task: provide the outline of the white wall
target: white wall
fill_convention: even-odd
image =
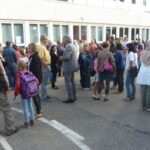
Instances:
[[[0,10],[0,20],[4,19],[7,20],[5,19],[11,20],[9,19],[17,20],[15,19],[22,20],[36,20],[51,21],[55,21],[60,22],[58,21],[71,22],[78,22],[104,24],[128,25],[142,26],[146,26],[149,27],[150,25],[150,13],[144,13],[143,7],[141,7],[141,4],[142,0],[137,0],[138,4],[137,6],[133,5],[131,5],[130,0],[126,0],[126,2],[124,3],[118,2],[111,0],[89,0],[88,2],[90,5],[75,4],[64,2],[57,2],[49,0],[50,1],[44,0],[11,0],[11,4],[9,0],[4,0],[1,4],[2,6]],[[94,5],[97,3],[97,6],[93,6],[90,6],[92,1],[92,3]],[[76,3],[80,1],[81,2],[80,0],[74,0],[76,1]],[[82,0],[84,2],[88,0]],[[108,8],[103,8],[106,7]]]

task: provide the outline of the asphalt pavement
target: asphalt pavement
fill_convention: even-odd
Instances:
[[[59,78],[57,84],[60,88],[59,90],[52,90],[50,84],[48,87],[49,94],[52,96],[51,103],[42,103],[42,109],[43,115],[41,120],[37,120],[35,126],[31,128],[27,129],[20,129],[18,133],[10,137],[0,136],[0,150],[67,150],[150,150],[150,113],[142,111],[140,99],[140,93],[138,85],[137,90],[136,100],[131,102],[127,102],[123,101],[125,93],[121,94],[113,94],[114,91],[111,91],[110,100],[106,102],[102,101],[96,101],[92,99],[92,91],[85,91],[80,87],[79,82],[79,74],[76,74],[77,94],[78,99],[75,103],[71,104],[65,104],[61,102],[67,98],[66,89],[65,89],[63,77]],[[17,110],[13,112],[15,116],[16,125],[19,125],[23,123],[23,115],[19,112],[21,108],[20,98],[18,97],[14,103],[13,100],[13,93],[11,92],[10,96],[13,108]],[[0,128],[4,127],[2,112],[0,115]],[[3,139],[6,140],[7,144],[3,143]],[[3,146],[8,144],[10,148]]]

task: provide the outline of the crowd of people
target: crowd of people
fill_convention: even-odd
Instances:
[[[102,43],[97,43],[94,39],[88,44],[85,40],[75,41],[77,40],[72,41],[70,36],[65,35],[62,42],[53,43],[48,40],[47,36],[42,35],[40,39],[41,44],[37,46],[35,43],[29,43],[28,47],[24,49],[19,47],[15,44],[7,40],[6,45],[3,49],[2,44],[0,44],[0,110],[4,113],[6,134],[9,136],[18,131],[18,128],[14,126],[14,121],[8,96],[10,90],[14,91],[14,95],[16,98],[20,93],[24,118],[24,124],[20,127],[28,128],[34,125],[36,119],[40,118],[42,115],[42,111],[41,102],[50,102],[51,97],[47,88],[48,83],[50,83],[53,90],[59,90],[59,87],[56,85],[57,81],[57,77],[64,76],[64,80],[68,97],[63,103],[74,103],[77,99],[75,80],[75,72],[80,71],[80,84],[84,91],[88,91],[93,90],[93,100],[102,100],[106,101],[110,100],[109,94],[112,89],[114,94],[120,94],[124,92],[124,86],[126,89],[126,97],[122,100],[128,101],[132,101],[136,99],[136,91],[135,80],[137,76],[137,82],[141,87],[141,98],[143,110],[150,111],[150,82],[149,78],[150,70],[150,41],[144,42],[137,38],[135,41],[129,42],[126,37],[122,40],[118,38],[110,37],[109,40]],[[35,111],[32,101],[33,100],[35,107]],[[126,80],[123,79],[126,74]],[[113,82],[112,87],[111,86],[110,82]],[[105,94],[102,93],[104,89]]]

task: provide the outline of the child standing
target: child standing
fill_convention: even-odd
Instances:
[[[95,73],[93,87],[93,99],[96,100],[100,100],[100,98],[98,92],[98,87],[99,77],[98,64],[98,59],[97,58],[98,52],[96,52],[96,58],[94,60],[94,69]]]
[[[17,95],[20,94],[22,99],[21,98],[23,112],[24,116],[24,123],[22,127],[25,128],[29,128],[29,127],[34,125],[34,121],[35,115],[33,106],[32,101],[32,97],[28,98],[24,98],[22,91],[21,93],[22,80],[21,82],[22,78],[21,79],[22,74],[23,74],[27,72],[27,66],[25,62],[20,60],[19,59],[17,67],[18,71],[16,74],[16,79],[15,94],[14,92],[15,96],[19,96]]]
[[[89,46],[87,45],[86,44],[83,48],[83,52],[81,52],[79,56],[79,60],[80,72],[81,80],[80,80],[82,88],[86,91],[90,90],[90,67],[92,62],[92,58],[89,51]]]

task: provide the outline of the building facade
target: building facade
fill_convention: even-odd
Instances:
[[[0,3],[2,4],[0,11],[0,40],[3,44],[8,40],[16,43],[20,46],[27,46],[29,42],[34,42],[39,43],[40,35],[44,34],[48,35],[49,39],[56,42],[62,40],[63,35],[68,34],[74,39],[78,40],[81,39],[87,40],[89,43],[91,39],[95,39],[99,42],[106,40],[109,36],[120,37],[128,37],[129,40],[133,40],[139,38],[146,40],[150,39],[150,0],[20,0],[6,0]]]

